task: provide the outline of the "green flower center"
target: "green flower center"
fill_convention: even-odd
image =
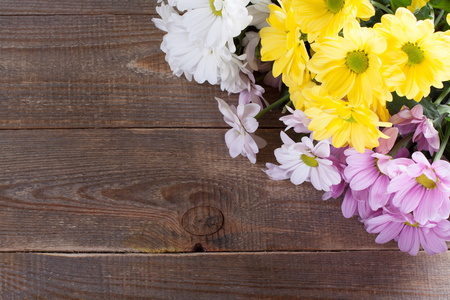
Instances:
[[[364,72],[368,69],[369,65],[369,60],[367,54],[363,51],[356,50],[351,52],[347,53],[346,62],[347,67],[352,71],[357,74],[360,74]]]
[[[325,3],[327,8],[331,13],[335,14],[339,13],[344,6],[345,2],[345,0],[325,0]]]
[[[222,16],[222,9],[218,10],[220,11],[216,10],[215,4],[214,6],[215,0],[210,0],[210,7],[214,15],[218,16]]]
[[[429,179],[425,174],[421,174],[420,176],[415,178],[417,182],[423,186],[428,189],[435,189],[437,186],[435,181]]]
[[[313,157],[308,156],[304,154],[302,154],[301,157],[302,160],[307,166],[312,167],[317,167],[319,165],[315,158]]]
[[[355,123],[356,121],[353,116],[352,114],[350,117],[351,118],[345,119],[344,120],[351,123]]]
[[[411,66],[419,64],[423,62],[425,58],[424,53],[421,49],[417,44],[409,43],[404,44],[401,49],[407,54],[408,58],[408,65],[412,65]]]
[[[419,227],[418,223],[416,221],[415,224],[411,224],[410,222],[405,222],[403,223],[411,227]]]

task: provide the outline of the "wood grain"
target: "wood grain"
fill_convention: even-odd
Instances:
[[[8,15],[59,14],[145,14],[152,14],[156,13],[155,8],[157,4],[157,0],[37,0],[0,0],[0,15]]]
[[[321,194],[308,184],[295,186],[289,182],[272,181],[261,171],[266,161],[274,162],[273,149],[280,144],[279,130],[261,130],[259,135],[267,139],[270,146],[258,155],[258,164],[253,165],[244,157],[230,158],[224,140],[225,129],[196,129],[104,130],[60,130],[0,131],[1,158],[0,164],[0,251],[111,251],[182,252],[201,247],[208,251],[318,250],[371,249],[396,249],[396,244],[378,245],[374,243],[375,235],[368,235],[356,219],[347,220],[341,214],[339,200],[321,201]]]
[[[0,17],[0,70],[3,75],[0,79],[0,128],[76,128],[125,127],[226,127],[214,97],[218,96],[237,104],[237,96],[229,97],[216,86],[205,84],[201,85],[173,75],[164,59],[164,55],[159,48],[164,34],[153,25],[151,16],[6,16]],[[279,114],[264,119],[264,126],[280,127]],[[267,99],[274,101],[278,96],[272,92]]]
[[[108,255],[0,254],[0,295],[2,299],[118,299],[134,299],[139,296],[148,299],[239,299],[290,299],[295,298],[362,299],[447,299],[450,292],[450,255],[447,253],[432,257],[420,252],[417,257],[412,257],[407,254],[388,251],[309,253],[248,253],[198,254]]]

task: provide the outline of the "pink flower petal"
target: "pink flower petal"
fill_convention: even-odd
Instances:
[[[414,152],[411,157],[416,163],[425,165],[431,168],[431,166],[428,160],[422,152]]]
[[[378,177],[370,188],[369,193],[369,204],[372,210],[376,210],[382,207],[387,203],[391,196],[391,194],[387,193],[386,189],[390,181],[388,177],[384,175],[382,175]]]
[[[445,241],[436,235],[434,231],[430,230],[426,235],[423,231],[419,231],[420,242],[422,246],[426,253],[430,255],[434,255],[438,253],[442,253],[447,251],[447,245]]]
[[[342,203],[341,208],[342,213],[345,218],[350,218],[354,216],[356,212],[357,206],[358,201],[354,198],[353,197],[350,189],[348,189],[346,193]]]
[[[353,177],[350,182],[350,187],[355,190],[362,190],[368,188],[377,179],[380,174],[378,170],[373,166],[374,167],[362,170]]]
[[[398,222],[390,222],[380,233],[375,240],[376,243],[381,244],[388,242],[398,236],[401,231],[405,225],[405,224]]]

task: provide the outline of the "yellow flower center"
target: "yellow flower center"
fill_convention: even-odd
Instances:
[[[419,64],[424,61],[425,58],[424,53],[421,49],[417,44],[410,43],[406,43],[406,44],[402,46],[402,50],[407,54],[408,58],[408,64],[412,66],[415,65]]]
[[[411,227],[419,227],[418,223],[416,221],[415,224],[412,224],[408,222],[405,222],[403,223]]]
[[[364,72],[368,69],[369,65],[369,60],[367,55],[364,51],[356,50],[355,51],[349,52],[347,53],[346,62],[347,67],[352,71],[357,74],[360,74]]]
[[[315,158],[314,157],[310,157],[304,154],[302,154],[301,157],[302,160],[307,166],[312,167],[317,167],[319,165]]]
[[[345,2],[345,0],[325,0],[326,6],[329,11],[334,14],[335,14],[339,13],[344,6]]]
[[[429,179],[425,174],[421,174],[420,176],[415,178],[417,182],[423,186],[428,189],[433,189],[437,187],[436,183],[432,180]]]
[[[218,16],[222,16],[222,9],[218,10],[220,11],[216,10],[215,4],[216,0],[211,0],[209,1],[210,3],[210,7],[214,15]]]

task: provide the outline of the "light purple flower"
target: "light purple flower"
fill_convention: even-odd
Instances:
[[[225,140],[231,157],[235,158],[240,154],[245,157],[248,157],[251,163],[256,163],[256,153],[267,144],[265,140],[255,135],[254,133],[258,127],[258,121],[254,118],[260,110],[259,105],[255,104],[238,105],[238,107],[232,106],[230,107],[226,102],[221,99],[216,97],[217,102],[218,100],[219,109],[224,116],[224,121],[232,127],[225,135]]]
[[[270,163],[266,163],[266,165],[267,169],[262,171],[264,172],[273,180],[283,180],[288,179],[291,177],[286,174],[289,172],[279,167],[281,166]]]
[[[428,222],[421,224],[409,213],[404,213],[394,208],[384,208],[383,214],[369,219],[365,221],[365,226],[368,233],[379,233],[375,241],[376,243],[383,244],[393,239],[398,242],[399,249],[412,255],[417,255],[421,244],[426,253],[433,255],[447,251],[446,241],[450,241],[450,222],[444,219],[434,222]]]
[[[341,175],[342,178],[340,183],[331,186],[330,191],[326,192],[322,195],[322,199],[325,200],[332,198],[336,199],[341,196],[344,192],[348,185],[344,177],[344,171],[347,166],[345,162],[346,158],[345,151],[348,147],[337,148],[330,144],[330,156],[328,157],[333,163],[333,164]]]
[[[244,104],[255,103],[259,105],[262,110],[263,106],[263,102],[268,105],[267,101],[264,99],[263,95],[265,91],[264,88],[259,85],[255,84],[254,75],[244,68],[243,72],[241,69],[240,75],[242,80],[246,86],[241,92],[240,90],[239,99],[239,104]]]
[[[386,175],[386,169],[391,157],[383,154],[375,153],[367,148],[363,154],[352,148],[345,151],[347,157],[346,161],[348,165],[344,171],[345,177],[351,189],[357,191],[367,190],[368,202],[372,210],[377,210],[386,204],[392,196],[385,191],[391,179]]]
[[[413,163],[399,167],[401,173],[392,179],[387,187],[388,193],[395,193],[392,199],[392,204],[400,209],[401,212],[406,213],[413,212],[415,220],[421,224],[424,224],[429,221],[437,221],[441,219],[448,219],[450,212],[450,165],[447,161],[439,160],[431,164],[421,152],[414,152],[412,156]]]
[[[269,176],[272,174],[271,178],[275,180],[283,178],[290,178],[291,182],[298,185],[304,182],[311,182],[314,187],[318,190],[329,191],[331,186],[337,184],[342,180],[339,171],[333,165],[332,161],[328,158],[330,154],[330,146],[328,141],[321,141],[314,146],[313,141],[307,137],[303,137],[300,143],[296,143],[283,132],[280,132],[281,138],[284,144],[274,152],[277,160],[281,165],[276,168],[269,165],[266,172]],[[285,172],[283,175],[281,171]]]
[[[424,150],[429,151],[432,156],[434,152],[439,150],[440,144],[439,133],[434,127],[432,121],[423,115],[423,108],[419,103],[410,110],[407,107],[403,108],[398,114],[391,116],[389,121],[396,125],[401,135],[406,135],[414,131],[414,134],[412,140],[417,143],[417,148],[419,151]]]
[[[308,126],[311,121],[305,114],[303,111],[297,109],[295,110],[288,106],[286,106],[286,108],[291,114],[283,116],[279,119],[288,127],[284,130],[286,131],[292,128],[297,133],[311,133],[311,132],[308,128]]]

